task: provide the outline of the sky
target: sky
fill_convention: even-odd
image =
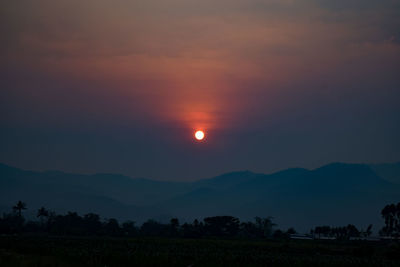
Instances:
[[[83,0],[3,0],[0,5],[0,162],[25,169],[40,170],[58,170],[83,173],[119,173],[135,177],[183,181],[210,177],[226,172],[245,170],[267,173],[291,167],[315,168],[330,162],[356,162],[375,163],[400,161],[400,0],[394,0],[200,0]],[[198,128],[205,132],[207,138],[199,143],[192,136]]]

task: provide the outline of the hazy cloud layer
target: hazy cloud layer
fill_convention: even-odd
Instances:
[[[0,161],[37,169],[54,168],[82,171],[112,171],[135,175],[169,178],[200,177],[234,169],[252,169],[256,171],[267,171],[292,166],[312,167],[330,161],[400,161],[399,127],[400,71],[400,1],[388,0],[379,1],[271,0],[230,0],[104,1],[14,1],[1,1],[0,86],[1,123],[3,127],[1,142],[7,148],[0,153]],[[200,147],[191,141],[194,128],[203,128],[209,132],[208,143]]]

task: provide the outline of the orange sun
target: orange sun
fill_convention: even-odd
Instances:
[[[197,132],[196,130],[194,137],[195,135],[195,138],[199,141],[203,140],[205,136],[204,132],[200,130],[198,130]]]

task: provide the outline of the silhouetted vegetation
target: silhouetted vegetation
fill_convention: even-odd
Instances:
[[[65,236],[113,236],[120,237],[124,236],[129,237],[145,236],[162,237],[180,237],[189,238],[212,237],[219,237],[230,238],[235,237],[258,238],[272,237],[273,229],[275,225],[272,221],[272,217],[264,218],[256,217],[254,222],[240,222],[239,219],[231,216],[217,216],[204,218],[204,221],[195,220],[191,223],[185,222],[182,226],[177,218],[170,219],[170,223],[164,224],[151,219],[145,222],[139,227],[132,221],[127,221],[120,224],[117,219],[113,218],[102,220],[99,215],[91,213],[81,216],[75,212],[68,212],[64,215],[49,211],[45,207],[41,207],[37,212],[36,216],[40,221],[25,221],[21,211],[26,209],[26,204],[20,201],[13,208],[14,213],[4,214],[0,219],[0,234],[33,233],[42,233]]]
[[[164,237],[201,238],[201,237],[261,239],[265,238],[288,239],[297,232],[292,227],[286,231],[277,229],[272,217],[255,217],[254,221],[242,222],[236,217],[228,216],[221,216],[207,217],[200,221],[196,219],[191,223],[185,221],[182,225],[177,218],[172,218],[169,223],[162,223],[151,219],[145,222],[141,226],[137,226],[134,221],[127,221],[120,224],[117,219],[113,218],[102,220],[100,216],[93,213],[89,213],[82,216],[75,212],[68,212],[63,215],[50,211],[43,207],[37,210],[38,221],[25,221],[23,211],[27,209],[27,204],[19,200],[12,208],[12,213],[4,213],[0,220],[0,234],[35,233],[43,233],[62,236],[96,236],[137,237],[141,236]],[[350,224],[343,227],[318,226],[311,230],[309,238],[347,240],[353,238],[368,238],[372,233],[372,224],[365,229],[358,230],[356,226]],[[385,221],[385,227],[379,231],[382,236],[396,238],[400,237],[400,203],[385,206],[380,213]]]
[[[345,227],[339,227],[321,226],[315,227],[315,228],[311,230],[310,234],[315,237],[321,238],[322,237],[328,237],[337,239],[342,240],[346,240],[352,238],[356,238],[369,237],[372,233],[372,225],[369,225],[365,231],[361,230],[361,231],[357,229],[354,225],[350,224]]]
[[[378,242],[362,240],[372,234],[372,225],[361,231],[353,225],[342,227],[319,226],[314,228],[307,237],[314,240],[293,240],[292,237],[300,237],[292,227],[285,231],[277,229],[271,217],[257,217],[251,222],[240,222],[238,218],[230,216],[216,216],[181,224],[177,218],[172,218],[169,223],[161,223],[150,219],[138,227],[132,220],[120,224],[115,218],[103,219],[97,214],[89,213],[81,216],[75,212],[68,212],[64,214],[57,214],[42,207],[36,213],[37,221],[25,221],[23,212],[28,206],[20,201],[12,208],[13,212],[5,214],[0,218],[0,266],[219,266],[223,265],[230,266],[400,266],[400,246],[395,239]],[[398,214],[393,205],[389,205],[381,211],[386,224],[381,233],[395,237],[398,233]]]
[[[400,201],[399,203],[387,205],[382,209],[381,214],[385,221],[385,228],[384,226],[382,230],[381,228],[380,234],[382,235],[399,238],[400,236]]]

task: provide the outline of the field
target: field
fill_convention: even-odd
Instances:
[[[196,240],[192,239],[142,238],[129,239],[117,238],[73,238],[26,236],[1,236],[0,241],[0,266],[60,266],[152,266],[400,266],[400,244],[361,241],[349,242],[305,240],[267,241],[223,240],[204,239]]]

